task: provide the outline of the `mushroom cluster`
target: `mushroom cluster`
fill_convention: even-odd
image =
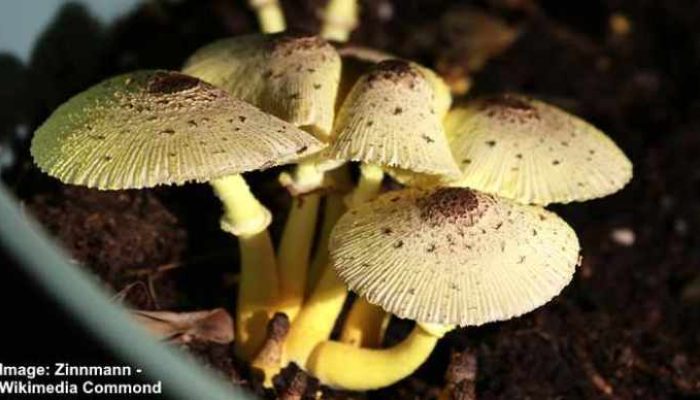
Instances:
[[[235,315],[235,347],[237,356],[262,372],[266,386],[284,366],[293,362],[326,385],[349,390],[366,390],[387,386],[411,374],[424,362],[441,336],[456,327],[476,326],[519,316],[547,303],[570,282],[580,257],[576,233],[544,205],[589,200],[619,191],[632,177],[632,166],[620,149],[604,134],[591,125],[555,107],[523,95],[507,94],[467,100],[454,107],[448,87],[431,69],[378,51],[326,41],[346,39],[357,19],[356,1],[332,0],[324,14],[323,36],[284,34],[284,19],[276,1],[251,1],[266,33],[223,39],[197,50],[185,63],[181,72],[160,70],[138,71],[111,78],[66,101],[35,133],[30,152],[41,170],[65,183],[107,190],[133,189],[208,181],[224,207],[220,227],[238,238],[241,271]],[[278,177],[293,199],[281,239],[276,248],[267,230],[273,215],[254,197],[241,174],[296,162],[296,166]],[[381,346],[390,315],[415,321],[415,328],[401,343],[387,349]],[[330,338],[350,290],[358,295],[336,341]],[[404,188],[386,191],[384,182],[390,176]],[[350,178],[358,170],[356,183]]]

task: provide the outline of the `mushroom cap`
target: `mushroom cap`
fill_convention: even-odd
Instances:
[[[190,181],[202,182],[225,176],[287,163],[320,149],[324,146],[311,135],[242,101],[236,100],[223,90],[184,74],[168,71],[138,71],[108,79],[75,96],[59,107],[37,130],[31,143],[31,154],[40,169],[66,183],[113,190],[150,187],[165,184],[180,184]]]
[[[340,44],[336,44],[337,50],[341,57],[343,65],[341,82],[339,91],[337,104],[342,102],[358,78],[376,64],[386,60],[397,59],[394,55],[376,49],[354,45]],[[435,95],[435,105],[436,113],[443,118],[452,104],[452,98],[449,87],[442,78],[430,69],[414,62],[408,62],[414,67],[420,70],[431,86]]]
[[[259,34],[234,37],[217,41],[198,50],[187,60],[183,72],[225,89],[235,97],[242,99],[282,119],[307,130],[321,139],[326,139],[331,132],[334,116],[334,106],[340,80],[341,68],[340,58],[333,46],[318,36],[295,36],[288,33],[275,34]]]
[[[411,188],[387,193],[374,200],[352,209],[339,220],[332,234],[329,248],[333,266],[349,288],[373,303],[396,315],[421,322],[449,325],[472,326],[515,317],[541,306],[559,293],[571,280],[578,260],[579,244],[574,231],[556,215],[539,207],[519,204],[510,200],[464,188],[439,188],[421,189]]]
[[[327,158],[346,161],[357,161],[387,167],[393,167],[425,174],[455,176],[460,172],[450,152],[436,105],[436,93],[422,69],[414,64],[401,60],[385,60],[375,65],[356,82],[343,104],[337,116],[331,144],[324,154]]]
[[[397,58],[393,55],[371,48],[353,45],[349,45],[346,43],[334,43],[342,62],[342,70],[338,93],[336,100],[336,112],[341,107],[343,102],[358,79],[375,65],[380,62],[387,60]]]
[[[523,203],[534,204],[565,203],[601,197],[619,191],[632,178],[632,164],[610,138],[588,123],[556,107],[521,95],[506,94],[472,101],[463,106],[452,108],[445,120],[444,125],[453,154],[462,171],[462,176],[455,184],[511,198]]]

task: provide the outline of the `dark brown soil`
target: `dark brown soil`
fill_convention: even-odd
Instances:
[[[584,262],[570,286],[552,303],[520,319],[452,332],[442,341],[427,363],[409,379],[365,397],[386,399],[435,398],[444,384],[443,378],[453,349],[476,356],[476,396],[481,399],[587,399],[591,398],[642,399],[700,398],[700,303],[682,299],[682,290],[700,271],[700,144],[700,33],[700,3],[690,0],[602,0],[582,2],[542,1],[532,8],[527,0],[438,1],[367,0],[361,26],[353,36],[353,41],[379,47],[434,67],[441,59],[452,63],[469,61],[451,56],[459,45],[440,17],[467,4],[503,18],[522,31],[512,47],[472,75],[474,94],[514,91],[536,95],[572,111],[607,131],[635,163],[635,180],[622,192],[605,199],[553,208],[575,227],[582,242]],[[175,309],[233,308],[237,252],[235,240],[218,231],[219,205],[206,185],[108,194],[60,186],[32,168],[27,152],[28,135],[54,107],[70,95],[113,73],[143,67],[176,68],[192,50],[214,38],[256,30],[255,19],[242,3],[225,0],[197,1],[157,6],[150,3],[111,27],[100,27],[81,7],[69,6],[45,34],[27,67],[8,57],[0,56],[2,104],[17,104],[16,113],[0,112],[0,144],[10,145],[16,156],[15,167],[3,173],[4,180],[19,193],[29,211],[63,242],[70,254],[116,291],[133,282],[143,281],[158,301],[152,307]],[[237,384],[249,374],[237,365],[227,346],[194,343],[186,347]],[[252,176],[253,187],[281,221],[289,200],[275,184],[276,171]],[[315,10],[323,0],[291,1],[283,1],[294,28],[312,30],[317,26]],[[609,22],[612,13],[623,13],[632,24],[629,34],[614,34]],[[388,345],[403,336],[411,324],[397,320],[389,330]],[[324,390],[325,398],[361,398],[366,396]],[[614,239],[617,231],[634,240],[626,243]]]

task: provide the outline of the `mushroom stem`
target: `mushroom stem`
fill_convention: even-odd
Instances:
[[[360,167],[361,176],[357,186],[347,199],[348,206],[353,206],[361,204],[372,199],[377,196],[380,190],[384,175],[382,168],[376,165],[366,164],[362,164]]]
[[[216,194],[224,205],[224,214],[221,219],[221,229],[237,236],[251,236],[266,230],[270,223],[272,218],[270,213],[258,200],[252,193],[244,178],[240,174],[235,174],[212,180],[211,184]]]
[[[362,299],[358,299],[352,306],[348,319],[344,325],[341,337],[341,341],[358,346],[373,347],[378,346],[381,341],[382,331],[382,326],[385,314],[380,308],[372,305]],[[371,200],[379,192],[383,175],[383,170],[377,166],[364,163],[361,167],[361,178],[356,189],[349,198],[348,202],[350,206],[362,204],[363,202]]]
[[[429,327],[419,323],[404,340],[390,348],[384,349],[374,349],[358,348],[348,344],[332,341],[324,341],[317,346],[308,359],[307,368],[310,373],[319,379],[322,383],[332,387],[358,391],[370,390],[388,386],[406,377],[415,371],[428,357],[434,348],[437,342],[450,328],[443,326],[435,326]]]
[[[293,178],[286,174],[280,177],[281,181],[291,188],[299,188],[302,193],[309,193],[294,196],[284,229],[278,251],[278,267],[281,293],[278,311],[284,312],[293,322],[304,300],[309,264],[309,259],[315,231],[320,199],[319,193],[308,192],[320,189],[323,183],[324,173],[318,170],[312,162],[304,162],[297,165]]]
[[[359,298],[354,302],[343,327],[340,338],[341,342],[353,345],[359,347],[376,348],[381,346],[385,329],[388,322],[389,314],[379,307],[368,302],[362,298]]]
[[[236,330],[236,352],[242,358],[247,360],[258,351],[264,339],[267,322],[272,317],[279,293],[279,285],[274,250],[267,228],[271,219],[270,213],[253,195],[244,179],[241,175],[233,175],[213,180],[211,184],[224,206],[224,214],[221,220],[221,229],[237,236],[239,245],[241,261],[241,273],[237,305],[235,326]]]
[[[285,345],[285,363],[292,361],[305,368],[307,360],[316,345],[329,338],[337,318],[341,310],[348,293],[344,284],[337,276],[332,268],[326,267],[320,281],[292,324]]]
[[[324,209],[322,226],[319,234],[319,238],[315,253],[307,275],[307,282],[306,291],[309,295],[318,283],[329,260],[328,245],[331,232],[337,221],[346,210],[344,199],[346,192],[342,189],[351,186],[349,168],[345,165],[330,172],[330,178],[333,183],[334,190],[326,196]]]
[[[325,9],[322,16],[323,24],[321,31],[321,36],[325,38],[341,42],[347,41],[352,31],[358,25],[358,16],[359,12],[357,0],[330,0]]]
[[[261,31],[264,33],[276,33],[286,30],[286,24],[283,12],[279,4],[278,0],[249,0],[248,2],[250,7],[254,10],[257,16]]]
[[[348,293],[344,284],[337,276],[333,268],[326,264],[319,283],[293,322],[286,343],[285,353],[288,361],[293,361],[304,368],[310,353],[318,343],[328,339]],[[381,188],[383,173],[380,167],[366,165],[362,165],[360,180],[354,191],[349,197],[349,202],[365,202],[376,196]]]

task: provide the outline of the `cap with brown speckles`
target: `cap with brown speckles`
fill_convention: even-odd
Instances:
[[[610,138],[588,123],[558,108],[525,96],[512,94],[504,94],[475,100],[451,110],[444,123],[451,149],[463,174],[455,184],[501,195],[528,204],[564,203],[601,197],[619,191],[632,178],[632,166],[629,160]]]
[[[150,187],[165,184],[179,184],[189,181],[208,181],[219,177],[291,162],[321,149],[323,145],[312,136],[283,121],[231,96],[227,92],[190,76],[171,71],[138,71],[109,79],[75,96],[59,107],[35,133],[31,147],[31,152],[35,162],[43,171],[67,183],[103,189],[124,189]]]
[[[334,115],[334,106],[340,80],[341,60],[334,47],[318,36],[281,33],[268,35],[260,34],[234,37],[217,41],[198,50],[185,62],[184,72],[227,90],[235,97],[240,98],[282,119],[311,132],[321,139],[327,138],[331,131]]]
[[[435,104],[435,92],[423,70],[414,64],[401,60],[386,60],[377,64],[360,78],[346,98],[338,114],[334,128],[331,146],[324,153],[328,158],[347,161],[356,161],[433,175],[456,176],[459,172],[450,152]]]
[[[578,260],[579,244],[574,231],[556,215],[539,207],[524,205],[499,197],[463,188],[434,188],[430,189],[407,189],[387,193],[374,200],[352,209],[341,218],[333,231],[329,248],[333,265],[341,278],[351,289],[371,302],[400,317],[427,323],[467,326],[508,319],[530,311],[544,304],[559,293],[571,280]]]

